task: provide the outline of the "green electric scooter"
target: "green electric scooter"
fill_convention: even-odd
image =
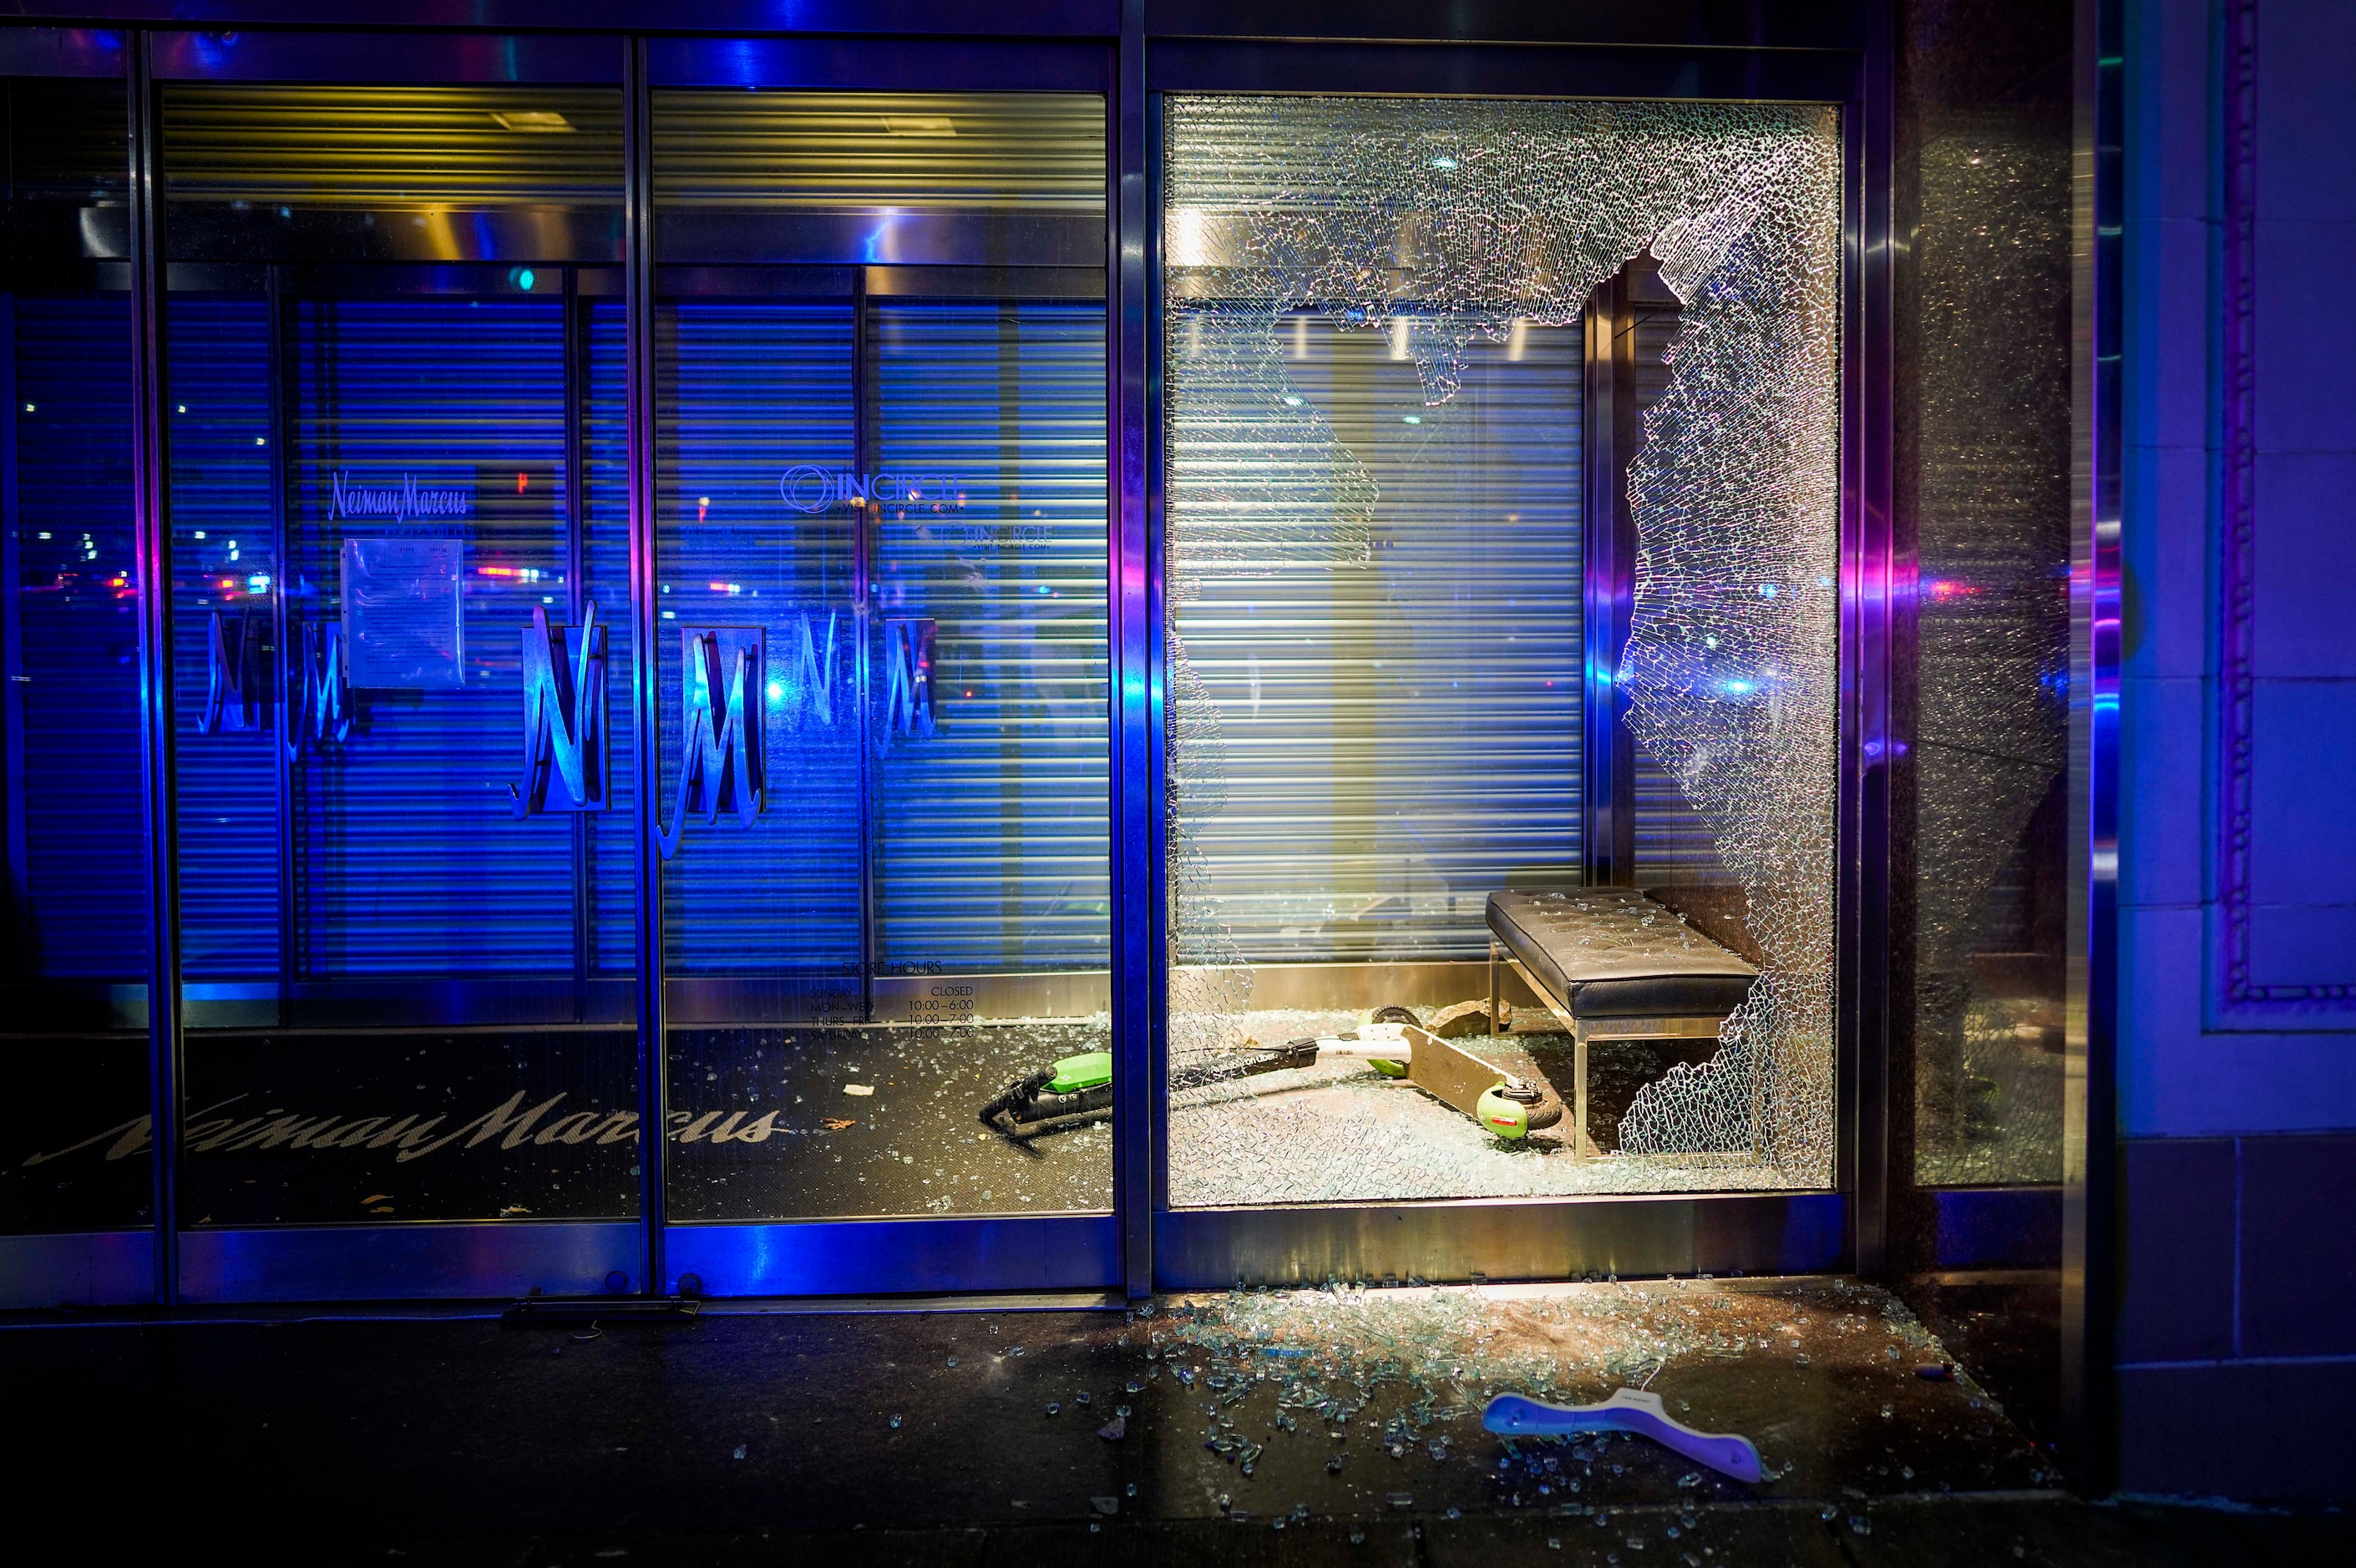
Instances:
[[[1408,1008],[1379,1008],[1357,1031],[1292,1040],[1283,1046],[1235,1052],[1233,1060],[1193,1063],[1172,1072],[1169,1087],[1173,1093],[1312,1065],[1329,1058],[1359,1058],[1383,1076],[1406,1080],[1505,1139],[1518,1139],[1558,1123],[1564,1107],[1550,1087],[1505,1072],[1464,1047],[1423,1029]],[[1048,1067],[1013,1081],[980,1109],[981,1124],[1018,1142],[1108,1119],[1113,1108],[1111,1053],[1098,1051],[1060,1059]]]
[[[1109,1051],[1091,1051],[1058,1059],[1048,1067],[1014,1080],[980,1109],[981,1125],[1018,1142],[1108,1119],[1113,1111],[1112,1061]]]

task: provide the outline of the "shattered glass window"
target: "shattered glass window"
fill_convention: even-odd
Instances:
[[[1804,106],[1174,97],[1165,101],[1164,241],[1170,876],[1170,1199],[1177,1205],[1824,1185],[1831,1179],[1840,134],[1833,110]],[[1633,264],[1654,271],[1679,304],[1624,479],[1637,541],[1624,649],[1609,670],[1584,667],[1583,328],[1595,289]],[[1697,822],[1681,856],[1740,890],[1689,913],[1635,891],[1590,898],[1581,840],[1585,687],[1618,688],[1657,821],[1665,800]],[[1604,948],[1626,982],[1633,953],[1704,972],[1664,1017],[1583,1017]],[[1490,990],[1498,892],[1571,901],[1601,945],[1574,933],[1559,967],[1523,932]]]

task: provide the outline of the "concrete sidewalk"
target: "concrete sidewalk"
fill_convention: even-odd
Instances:
[[[707,1312],[696,1319],[505,1326],[494,1316],[263,1317],[145,1324],[19,1320],[0,1332],[0,1379],[13,1411],[0,1451],[13,1489],[90,1543],[230,1549],[252,1561],[720,1562],[1095,1563],[1099,1562],[1598,1563],[1612,1568],[1719,1568],[1719,1564],[2295,1562],[2356,1555],[2338,1517],[2084,1505],[2062,1497],[2045,1457],[1892,1297],[1853,1281],[1797,1280],[1246,1294],[1126,1308]],[[1487,1395],[1507,1388],[1583,1401],[1644,1381],[1691,1425],[1751,1435],[1769,1476],[1745,1487],[1637,1437],[1507,1445],[1479,1425]]]
[[[2356,1529],[2341,1515],[2265,1513],[2136,1502],[2094,1505],[2051,1494],[1973,1494],[1879,1500],[1863,1535],[1848,1515],[1825,1520],[1815,1504],[1708,1505],[1670,1541],[1678,1515],[1662,1509],[1627,1509],[1603,1529],[1567,1530],[1555,1521],[1526,1518],[1397,1516],[1372,1520],[1314,1520],[1285,1528],[1200,1519],[926,1528],[564,1532],[533,1535],[356,1537],[209,1536],[202,1552],[261,1565],[377,1562],[512,1568],[596,1568],[609,1563],[756,1568],[787,1564],[906,1564],[911,1568],[1141,1568],[1156,1563],[1368,1568],[2266,1568],[2349,1561],[2356,1550]],[[153,1544],[117,1540],[114,1555],[155,1562]]]

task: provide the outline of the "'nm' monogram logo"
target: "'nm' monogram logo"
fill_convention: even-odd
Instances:
[[[609,805],[605,709],[606,645],[604,627],[596,624],[594,603],[585,605],[576,656],[568,663],[566,629],[551,627],[544,609],[535,605],[523,637],[522,671],[524,685],[523,783],[509,786],[517,817],[550,810],[602,811]]]
[[[208,673],[207,697],[197,724],[200,735],[259,732],[266,728],[262,710],[272,700],[267,661],[267,618],[264,613],[225,613],[216,611],[209,615],[206,632]],[[299,759],[306,741],[322,745],[348,739],[352,724],[339,629],[305,624],[294,667],[281,667],[277,688],[277,726],[290,760]]]
[[[887,750],[895,735],[919,739],[931,736],[936,729],[934,674],[937,646],[937,624],[931,618],[887,619],[884,638],[884,682],[882,720],[876,730],[875,747],[879,755]]]
[[[208,676],[207,698],[198,722],[198,732],[205,735],[255,732],[264,729],[263,711],[268,697],[264,656],[265,628],[262,615],[251,613],[226,615],[217,610],[209,615],[206,631]]]
[[[341,633],[337,627],[309,624],[303,627],[298,668],[288,674],[283,688],[292,708],[282,707],[281,732],[289,760],[298,759],[306,740],[315,743],[341,742],[348,737],[353,722],[345,674]]]
[[[680,709],[683,714],[680,771],[669,811],[655,824],[655,843],[664,860],[678,854],[691,810],[700,810],[708,827],[730,811],[744,827],[752,826],[766,805],[766,734],[771,719],[798,728],[811,721],[831,728],[834,721],[835,624],[830,617],[822,649],[809,616],[802,616],[790,641],[798,656],[770,684],[765,626],[682,627]],[[913,618],[884,623],[880,721],[873,726],[874,745],[881,753],[897,738],[920,739],[935,734],[936,623]],[[567,742],[563,732],[540,715],[562,709],[569,699],[555,688],[562,657],[527,651],[527,677],[543,696],[528,718],[528,742],[544,784],[552,753],[562,764]],[[602,692],[603,643],[598,642],[595,680]],[[584,673],[574,684],[581,690],[593,678]],[[596,721],[584,712],[576,730]],[[535,627],[546,626],[536,611]]]
[[[766,805],[763,699],[766,631],[761,626],[682,629],[682,699],[686,720],[678,787],[667,826],[658,824],[655,837],[663,859],[676,855],[690,805],[700,801],[707,825],[715,823],[722,809],[734,809],[741,825],[749,827]]]

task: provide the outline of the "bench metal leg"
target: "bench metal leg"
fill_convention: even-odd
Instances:
[[[1489,944],[1488,972],[1488,1013],[1489,1033],[1494,1036],[1499,1032],[1500,987],[1499,960],[1499,944],[1493,936]]]
[[[1494,1033],[1500,1008],[1501,965],[1509,964],[1574,1042],[1574,1082],[1571,1112],[1572,1125],[1571,1148],[1574,1160],[1584,1161],[1593,1151],[1588,1134],[1588,1063],[1589,1027],[1574,1019],[1568,1005],[1556,999],[1518,960],[1510,958],[1494,935],[1490,942],[1490,1016]]]
[[[1574,1024],[1574,1086],[1572,1148],[1575,1161],[1583,1161],[1590,1156],[1590,1148],[1588,1129],[1589,1107],[1589,1035],[1586,1027]]]

